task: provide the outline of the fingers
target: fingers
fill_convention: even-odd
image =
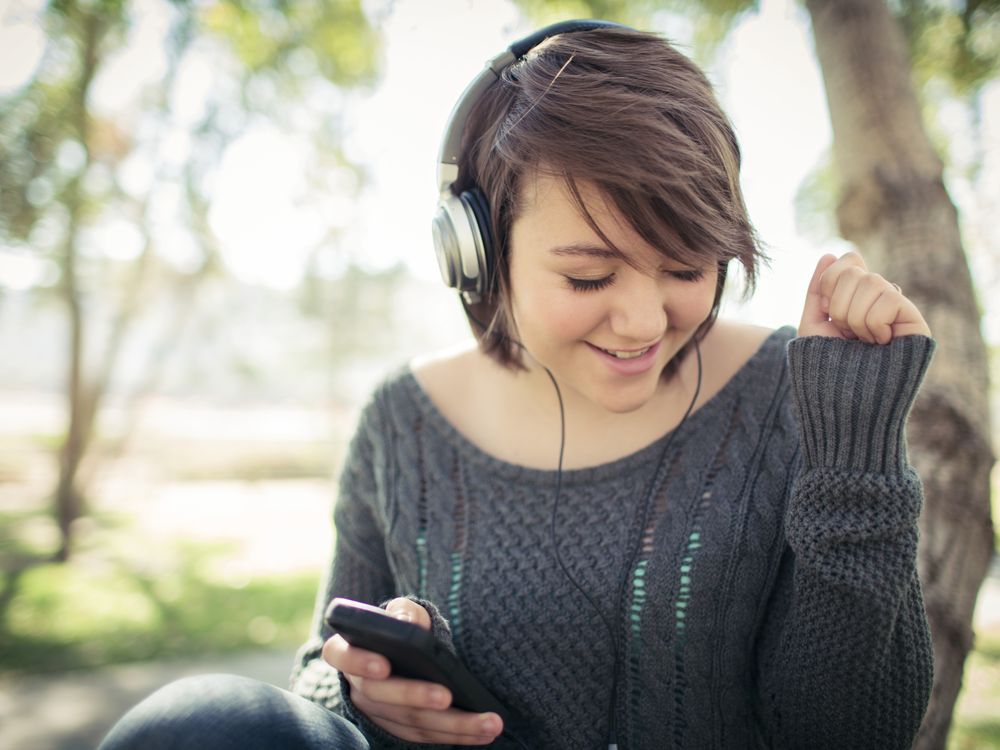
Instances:
[[[363,712],[375,723],[394,735],[412,742],[470,745],[489,744],[503,731],[501,718],[493,713],[480,714],[452,708],[442,709],[430,709],[418,706],[386,703],[370,699],[371,681],[357,690],[352,686],[351,697],[356,707]],[[392,678],[385,683],[399,681],[403,678]],[[414,686],[419,694],[421,686]]]
[[[378,679],[386,679],[390,674],[390,665],[388,659],[379,654],[352,646],[340,635],[334,635],[324,643],[322,654],[324,661],[345,674]]]
[[[440,685],[426,681],[399,677],[387,679],[367,679],[354,675],[346,675],[352,687],[352,695],[357,691],[361,691],[367,700],[382,704],[432,709],[447,709],[451,702],[451,695],[448,689]]]
[[[819,261],[810,283],[799,331],[800,336],[817,335],[848,339],[857,339],[872,344],[888,344],[894,337],[918,333],[930,336],[929,328],[917,309],[902,293],[899,287],[878,274],[868,271],[863,259],[858,253],[851,251],[838,258],[826,254]]]
[[[452,695],[447,688],[427,681],[390,676],[390,662],[382,655],[353,646],[338,634],[326,640],[323,649],[324,660],[342,672],[350,687],[350,697],[356,707],[384,730],[407,741],[451,745],[484,745],[492,743],[503,730],[501,718],[494,713],[482,714],[451,708]],[[425,608],[407,598],[397,598],[386,604],[386,612],[398,618],[415,623],[426,629],[431,627],[430,615]]]
[[[848,282],[860,279],[868,270],[863,258],[856,251],[849,251],[829,264],[820,274],[819,283],[819,291],[821,298],[821,306],[828,309],[832,303],[834,295],[838,289],[842,280]],[[831,256],[824,256],[820,263],[826,258]]]
[[[399,619],[416,623],[425,629],[430,631],[431,625],[430,615],[424,607],[405,597],[400,597],[390,601],[386,606],[386,611]]]
[[[881,344],[888,344],[893,339],[893,325],[889,322],[897,317],[900,305],[901,294],[894,289],[895,294],[881,294],[870,307],[866,318],[865,325],[871,333],[874,342]]]
[[[452,745],[486,745],[495,741],[500,732],[494,730],[501,725],[499,717],[494,714],[489,714],[490,719],[489,724],[484,723],[479,714],[470,714],[476,718],[476,723],[472,725],[473,733],[460,733],[428,727],[416,727],[407,723],[398,723],[388,719],[381,719],[379,723],[387,731],[397,736],[412,742]],[[485,726],[491,727],[489,731],[482,731]],[[469,713],[456,711],[456,713],[465,714]]]
[[[836,281],[836,285],[829,293],[827,311],[830,320],[838,329],[844,338],[857,338],[870,343],[875,343],[875,339],[869,326],[869,317],[871,325],[878,327],[884,322],[887,326],[893,318],[881,319],[878,314],[894,315],[896,310],[890,306],[892,302],[898,303],[899,294],[880,275],[869,273],[855,265],[844,269]],[[882,303],[875,311],[872,306],[885,295],[889,304]],[[891,292],[894,299],[890,299],[886,292]]]
[[[825,254],[818,262],[808,288],[800,328],[804,325],[822,325],[828,323],[828,316],[822,305],[822,296],[821,283],[824,272],[838,259],[830,254]]]
[[[340,635],[334,635],[324,644],[323,659],[341,671],[350,686],[350,695],[355,706],[379,726],[396,736],[414,742],[460,745],[483,745],[494,741],[502,730],[502,722],[496,714],[481,714],[450,708],[452,697],[448,688],[430,682],[390,676],[389,662],[381,655],[349,645]]]
[[[335,635],[325,642],[322,653],[323,659],[332,666],[347,674],[384,679],[390,675],[390,664],[387,658],[377,653],[352,646],[340,635]],[[391,600],[386,607],[386,611],[398,619],[413,622],[428,630],[431,626],[430,616],[425,608],[405,597]]]

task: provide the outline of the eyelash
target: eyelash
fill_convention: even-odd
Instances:
[[[582,279],[570,277],[565,277],[573,291],[596,291],[605,288],[613,282],[614,278],[614,273],[608,276],[600,279]]]
[[[672,271],[669,274],[681,281],[692,282],[697,281],[703,278],[705,274],[704,269],[694,269],[690,270]]]
[[[596,291],[604,288],[608,286],[614,281],[615,275],[613,274],[600,279],[582,279],[570,277],[565,277],[571,288],[575,291]],[[704,275],[704,270],[698,269],[689,270],[671,271],[667,272],[670,276],[684,282],[694,282],[700,280]]]

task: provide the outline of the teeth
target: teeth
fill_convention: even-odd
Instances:
[[[621,351],[617,351],[602,349],[607,353],[619,359],[627,360],[637,358],[642,356],[649,351],[650,347],[648,347],[642,350],[629,352]]]

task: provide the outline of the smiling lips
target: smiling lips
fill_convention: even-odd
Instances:
[[[640,349],[626,350],[616,350],[606,349],[588,343],[592,351],[598,354],[602,360],[615,372],[620,375],[638,375],[647,371],[655,364],[656,358],[661,343],[659,341],[651,345]]]
[[[642,356],[652,348],[652,346],[637,350],[610,350],[601,348],[604,352],[613,356],[619,359],[626,360],[634,359]]]

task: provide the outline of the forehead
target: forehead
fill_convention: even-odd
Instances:
[[[647,242],[608,197],[592,181],[576,180],[579,200],[575,197],[569,184],[561,177],[541,172],[525,176],[520,190],[518,210],[512,226],[512,251],[516,253],[521,246],[534,252],[560,257],[620,259],[637,268],[655,268],[674,258],[669,249],[655,247]],[[596,228],[587,220],[588,213]]]
[[[519,191],[518,218],[527,216],[536,220],[540,217],[569,219],[573,215],[586,223],[569,185],[562,177],[539,171],[524,176]],[[608,199],[590,180],[576,180],[576,186],[588,212],[602,224],[609,220],[615,224],[627,225]]]

